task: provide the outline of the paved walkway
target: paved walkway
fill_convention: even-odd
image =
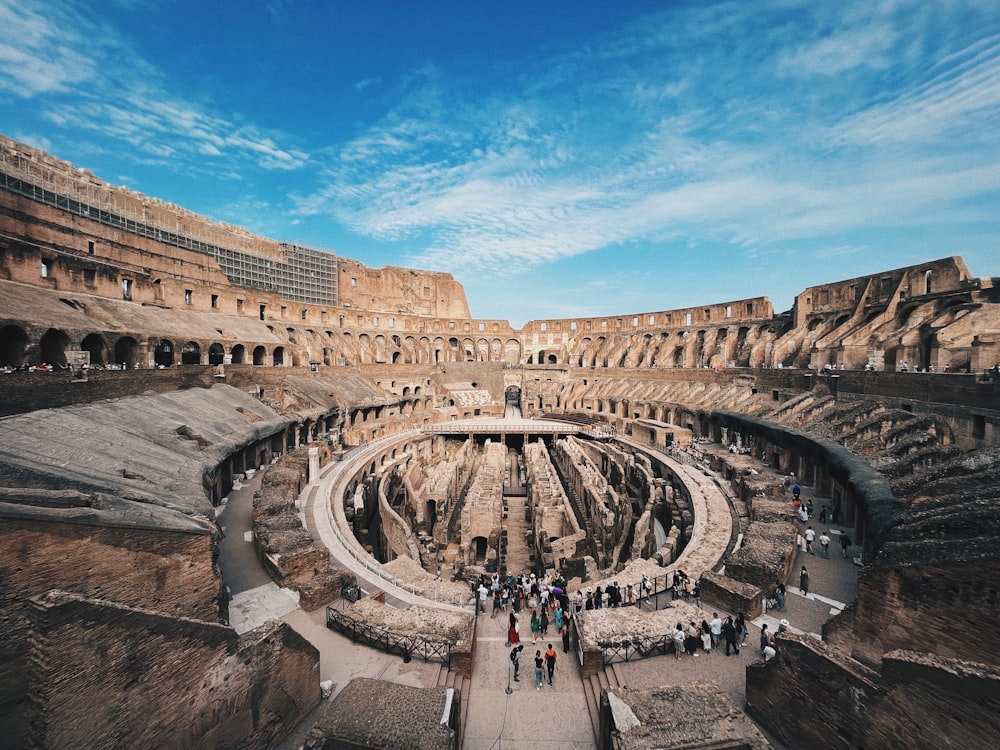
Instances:
[[[520,681],[510,681],[511,693],[507,692],[510,661],[506,640],[506,617],[492,621],[488,614],[478,617],[476,652],[471,688],[465,697],[469,707],[464,733],[467,750],[550,748],[596,748],[578,663],[571,654],[564,654],[553,630],[536,645],[532,645],[527,612],[519,616],[524,637]],[[260,477],[232,493],[218,518],[225,534],[219,558],[241,633],[277,615],[320,650],[320,680],[332,680],[336,694],[355,676],[375,677],[413,686],[434,687],[440,666],[415,660],[406,665],[400,657],[357,644],[325,627],[325,606],[309,614],[288,604],[289,593],[277,589],[259,566],[249,533],[252,498]],[[792,629],[818,635],[823,623],[856,596],[858,566],[842,557],[833,532],[830,558],[798,552],[784,612],[770,612],[751,623],[747,647],[737,656],[726,657],[722,651],[676,661],[673,656],[655,657],[617,665],[625,686],[639,689],[706,679],[715,681],[738,706],[745,703],[745,666],[759,657],[759,628],[765,621],[775,630],[779,618],[788,619]],[[324,527],[331,521],[322,510],[338,464],[325,467],[320,486],[308,485],[301,496],[303,519]],[[533,658],[536,647],[543,652],[551,639],[559,658],[554,686],[536,690],[533,683]],[[420,598],[379,578],[362,563],[346,552],[339,538],[335,548],[368,585],[400,591],[399,607]],[[277,750],[298,749],[312,721],[306,720],[301,728],[280,745]],[[804,563],[810,572],[810,595],[798,594],[798,571]],[[812,524],[815,530],[843,531],[843,527]],[[336,532],[323,527],[320,534],[324,543]],[[704,602],[705,618],[711,619],[712,603]],[[812,497],[811,488],[803,487],[803,495]]]

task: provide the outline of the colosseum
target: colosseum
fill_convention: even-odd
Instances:
[[[1000,286],[952,257],[803,289],[788,311],[775,312],[767,296],[606,317],[532,321],[523,327],[471,317],[463,286],[448,273],[366,265],[322,250],[261,237],[124,188],[22,143],[0,137],[0,375],[2,379],[0,747],[64,748],[481,747],[717,748],[993,748],[1000,740],[1000,632],[995,623],[1000,574]],[[534,651],[551,650],[558,670],[534,685]],[[553,736],[531,731],[531,715],[547,716]],[[521,642],[520,680],[510,658],[511,640]]]

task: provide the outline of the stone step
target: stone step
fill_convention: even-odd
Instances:
[[[599,740],[599,711],[600,693],[596,689],[592,678],[583,679],[584,692],[589,714],[591,721],[594,734],[595,740]]]

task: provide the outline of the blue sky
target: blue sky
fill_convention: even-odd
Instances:
[[[473,316],[511,321],[656,311],[768,295],[779,312],[806,286],[960,254],[977,276],[1000,276],[1000,10],[994,0],[979,2],[730,2],[479,1],[111,0],[100,2],[0,0],[0,131],[88,169],[104,179],[276,239],[309,243],[375,267],[393,265],[450,271],[465,287]]]

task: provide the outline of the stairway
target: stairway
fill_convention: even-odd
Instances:
[[[617,664],[611,664],[596,674],[583,679],[583,686],[596,744],[600,747],[600,701],[603,690],[621,687],[625,682]]]
[[[448,669],[446,665],[440,665],[435,686],[443,688],[454,688],[460,697],[459,724],[457,734],[456,750],[461,750],[463,744],[465,727],[467,722],[469,706],[469,691],[471,684],[470,679]]]

